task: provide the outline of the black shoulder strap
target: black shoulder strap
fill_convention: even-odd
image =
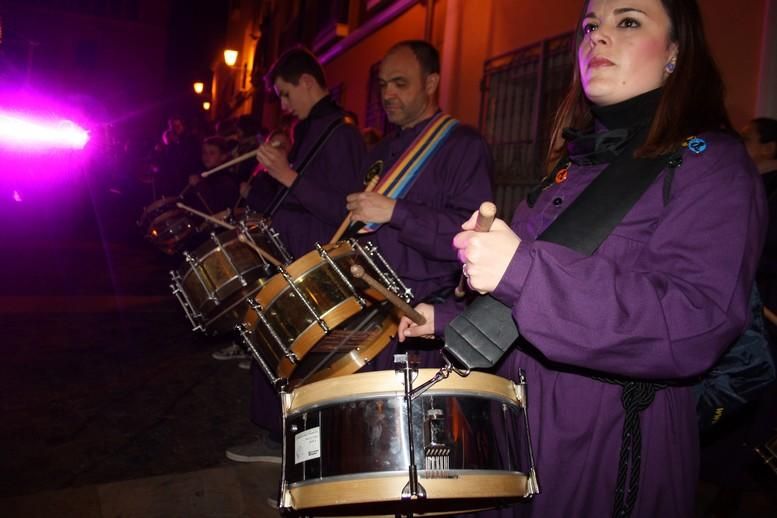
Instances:
[[[302,177],[308,166],[324,146],[336,129],[343,124],[350,124],[350,118],[343,116],[335,119],[329,124],[321,134],[318,140],[305,157],[301,160],[297,170],[298,177]],[[266,217],[271,218],[286,198],[293,187],[293,183],[292,186],[284,189],[279,193],[264,213]]]
[[[664,167],[669,167],[667,173],[671,175],[680,163],[681,150],[670,155],[651,159],[637,160],[634,167],[616,167],[617,161],[607,167],[553,223],[542,233],[538,239],[559,244],[590,256],[595,251],[649,187]],[[518,331],[512,318],[511,309],[489,295],[476,298],[463,313],[456,317],[445,329],[445,352],[467,368],[487,368],[493,366],[518,338]],[[667,197],[667,186],[665,182],[663,196]],[[671,184],[671,176],[667,181]]]
[[[622,220],[670,161],[670,156],[632,160],[624,153],[613,162],[593,180],[590,184],[574,201],[537,239],[562,245],[587,255],[591,255]],[[631,160],[629,167],[623,167],[624,162]]]

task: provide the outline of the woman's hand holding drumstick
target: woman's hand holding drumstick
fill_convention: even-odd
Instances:
[[[475,224],[474,231],[479,232],[488,232],[495,219],[497,209],[494,203],[490,202],[483,202],[480,206]],[[458,298],[462,298],[466,294],[467,282],[467,277],[466,262],[461,269],[463,270],[458,284],[454,291],[454,295]]]
[[[484,226],[479,226],[480,212],[475,212],[469,220],[462,224],[462,231],[453,238],[453,245],[457,250],[458,258],[463,264],[462,271],[467,283],[471,289],[481,294],[493,292],[502,280],[521,243],[521,239],[510,227],[507,223],[500,219],[494,219],[487,232],[479,232]]]

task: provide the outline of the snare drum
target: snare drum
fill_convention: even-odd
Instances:
[[[233,330],[246,311],[244,304],[246,298],[252,297],[262,288],[265,280],[278,270],[247,244],[239,240],[241,234],[284,264],[291,262],[291,258],[276,232],[262,219],[220,234],[211,233],[210,239],[191,252],[184,252],[185,262],[179,270],[170,272],[172,279],[171,289],[178,299],[195,330],[204,331],[214,334]]]
[[[356,372],[382,350],[396,333],[399,317],[395,309],[384,297],[361,280],[353,278],[349,272],[351,265],[358,264],[390,290],[409,301],[411,294],[375,248],[352,240],[331,245],[319,246],[271,278],[255,297],[247,301],[249,308],[239,329],[245,342],[273,384],[282,380],[293,386],[307,382]]]
[[[189,214],[175,205],[180,201],[178,197],[163,197],[145,208],[137,224],[145,229],[145,237],[162,251],[170,255],[175,254],[195,231],[194,223]]]
[[[496,507],[531,496],[539,492],[533,464],[525,406],[525,384],[488,374],[475,372],[464,378],[455,374],[437,383],[412,401],[412,446],[408,427],[403,372],[380,371],[351,375],[300,386],[292,392],[282,394],[284,417],[284,449],[280,507],[299,514],[314,516],[468,512]],[[418,494],[425,493],[425,497],[402,498],[403,489],[407,497],[411,451],[413,452],[418,475]],[[433,377],[437,370],[421,369],[412,385],[417,386]]]

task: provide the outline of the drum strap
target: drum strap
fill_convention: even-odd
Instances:
[[[318,140],[304,158],[300,162],[296,170],[298,178],[304,175],[309,165],[318,154],[337,128],[344,124],[353,124],[353,120],[350,117],[344,116],[335,119],[327,126],[321,134]],[[264,216],[271,219],[274,214],[279,208],[293,188],[294,184],[292,186],[282,190],[275,198],[264,213]]]
[[[415,182],[429,161],[448,139],[452,132],[459,124],[457,120],[442,112],[438,112],[404,152],[385,175],[380,180],[374,191],[394,200],[403,198]],[[359,234],[373,232],[379,228],[382,224],[368,223],[357,230]]]

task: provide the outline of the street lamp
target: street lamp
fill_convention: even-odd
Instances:
[[[203,110],[207,111],[210,110],[211,106],[211,102],[209,101],[203,101],[202,106]]]
[[[193,88],[196,94],[198,94],[198,95],[202,93],[204,89],[204,83],[200,81],[198,81],[193,83]]]
[[[235,65],[237,61],[238,54],[237,50],[230,49],[226,49],[224,52],[224,59],[226,64],[230,67]]]

